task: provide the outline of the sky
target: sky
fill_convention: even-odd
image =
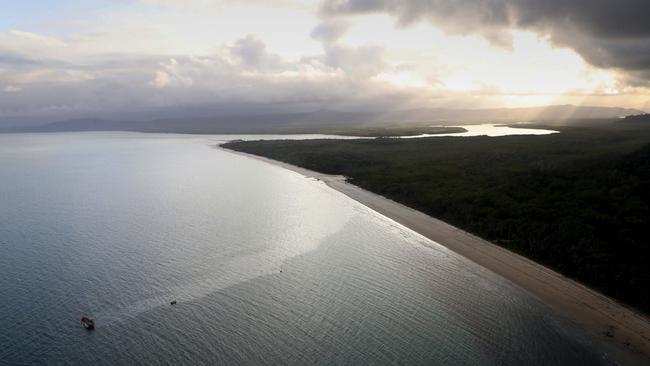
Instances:
[[[518,107],[561,104],[627,107],[650,111],[650,1],[646,0],[313,0],[0,0],[0,117],[146,116],[177,111],[244,113],[252,111],[375,110],[435,107],[454,108]]]

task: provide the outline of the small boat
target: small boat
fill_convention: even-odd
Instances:
[[[175,305],[178,303],[176,302],[178,301],[174,300],[170,302],[171,305]]]
[[[91,319],[85,316],[82,316],[81,318],[81,322],[85,329],[90,330],[94,329],[94,321]]]

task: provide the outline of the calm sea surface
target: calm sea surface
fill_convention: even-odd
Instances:
[[[109,133],[0,135],[0,364],[15,365],[165,365],[398,364],[501,365],[606,364],[606,357],[586,334],[550,311],[545,305],[505,280],[378,214],[317,181],[269,164],[212,148],[217,142],[231,137]],[[79,324],[81,314],[94,317],[97,329],[88,333]]]

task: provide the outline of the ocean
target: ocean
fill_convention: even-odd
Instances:
[[[522,289],[317,181],[274,165],[214,148],[220,141],[247,136],[204,136],[105,132],[101,133],[0,134],[0,365],[352,365],[554,365],[609,364],[608,357],[594,339]],[[78,321],[83,314],[94,318],[97,329],[87,332]]]

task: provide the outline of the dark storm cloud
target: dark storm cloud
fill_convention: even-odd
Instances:
[[[401,25],[407,25],[414,22],[426,20],[452,34],[481,34],[497,44],[507,44],[507,29],[529,30],[548,37],[554,44],[572,48],[591,64],[598,67],[621,69],[638,84],[646,84],[650,75],[650,0],[410,0],[328,0],[323,5],[322,12],[327,15],[336,15],[374,13],[387,13],[397,17]]]

